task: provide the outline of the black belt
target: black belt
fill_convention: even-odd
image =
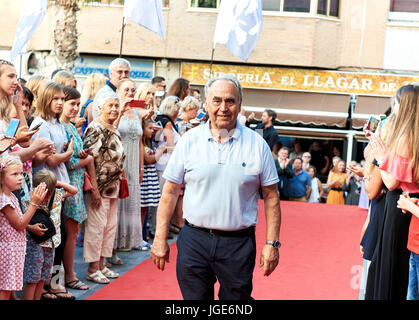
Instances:
[[[343,189],[341,188],[331,188],[331,190],[338,191],[343,191]]]
[[[190,223],[185,219],[185,225],[199,230],[204,231],[213,235],[227,237],[239,237],[249,235],[251,235],[255,233],[255,227],[253,226],[249,227],[245,229],[233,231],[228,231],[213,229],[209,229],[201,227],[196,226]]]

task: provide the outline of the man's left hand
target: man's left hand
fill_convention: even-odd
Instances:
[[[264,276],[268,276],[274,271],[277,266],[279,262],[279,250],[270,245],[265,245],[262,250],[261,254],[259,267],[264,267]]]

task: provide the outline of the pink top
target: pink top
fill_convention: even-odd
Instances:
[[[390,154],[388,154],[379,168],[391,174],[394,178],[400,182],[398,189],[399,188],[410,193],[419,193],[419,186],[414,181],[413,175],[413,171],[411,167],[409,167],[409,159],[405,157],[396,154],[390,166]]]

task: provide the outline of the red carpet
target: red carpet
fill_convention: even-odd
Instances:
[[[254,288],[252,296],[258,300],[353,300],[357,299],[362,257],[359,251],[360,232],[368,212],[355,206],[315,204],[281,201],[282,221],[280,239],[281,243],[279,267],[268,277],[263,277],[263,270],[258,267],[260,251],[264,244],[265,238],[265,219],[263,211],[263,202],[260,202],[259,221],[256,231],[258,253],[254,275]],[[182,298],[176,279],[176,244],[171,244],[170,260],[164,272],[157,270],[150,258],[142,263],[89,297],[89,300],[181,300]]]

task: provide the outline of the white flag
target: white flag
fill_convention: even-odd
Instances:
[[[47,7],[47,0],[24,0],[22,8],[21,15],[14,42],[11,52],[11,62],[13,63],[17,56],[26,52],[22,50],[24,48],[27,42],[42,22],[45,16]]]
[[[262,0],[222,0],[220,5],[214,36],[214,49],[217,42],[218,43],[225,45],[232,54],[246,61],[255,47],[259,37],[262,25]]]
[[[123,16],[128,17],[134,22],[140,25],[161,36],[164,41],[164,30],[162,14],[162,5],[161,0],[125,0],[124,7],[124,11]]]

